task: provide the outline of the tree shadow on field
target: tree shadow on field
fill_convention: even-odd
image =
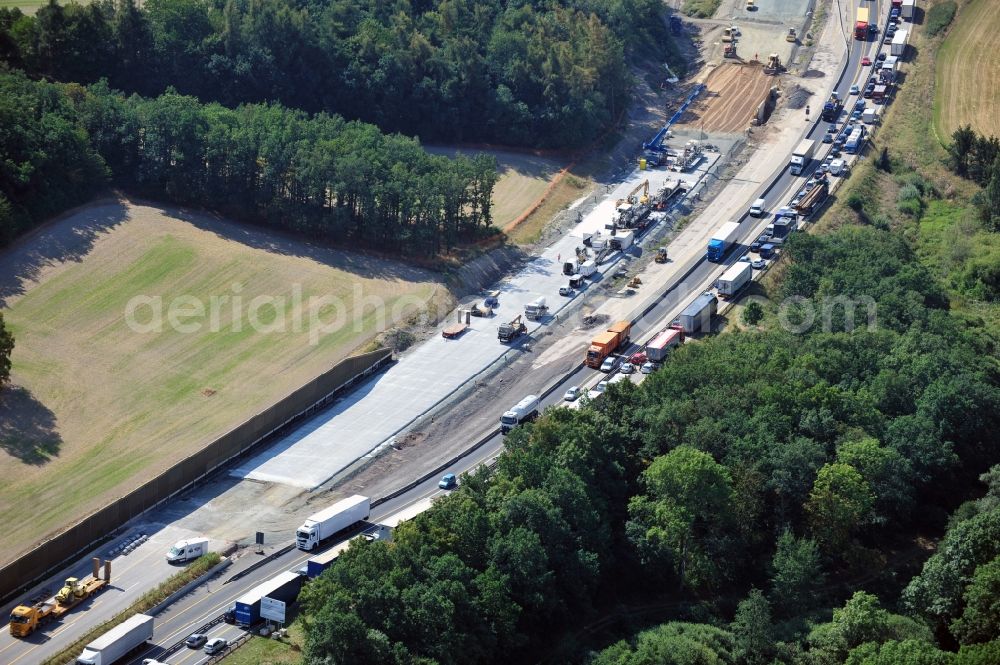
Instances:
[[[0,254],[0,308],[7,307],[9,299],[23,294],[28,283],[35,281],[44,268],[65,261],[82,261],[90,252],[99,235],[123,222],[127,216],[127,208],[119,201],[105,201],[89,204],[68,212],[24,236]]]
[[[45,464],[59,453],[62,440],[56,429],[56,418],[54,413],[34,397],[30,390],[19,386],[9,386],[0,391],[0,449],[27,464],[38,466]]]

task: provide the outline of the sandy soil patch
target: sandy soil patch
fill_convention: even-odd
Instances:
[[[684,116],[678,127],[710,132],[737,133],[745,131],[758,106],[764,99],[769,89],[774,84],[774,78],[764,75],[761,65],[746,65],[727,62],[714,69],[708,76],[705,83],[707,88]]]

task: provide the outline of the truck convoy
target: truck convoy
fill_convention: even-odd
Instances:
[[[737,262],[728,269],[719,279],[717,284],[719,296],[725,299],[732,297],[751,281],[752,273],[752,268],[749,262]]]
[[[674,322],[687,334],[702,331],[711,331],[711,318],[716,314],[718,298],[711,292],[705,292],[700,295],[686,308],[682,312],[678,320]]]
[[[259,585],[236,600],[234,611],[234,617],[236,625],[243,626],[251,626],[258,622],[261,618],[260,614],[261,600],[265,597],[284,602],[290,604],[296,600],[301,589],[304,577],[295,572],[289,571],[280,574]]]
[[[659,363],[664,361],[672,350],[684,342],[684,331],[679,325],[671,325],[663,330],[647,343],[644,352],[647,360],[651,362]]]
[[[821,116],[824,121],[831,122],[836,122],[839,117],[844,105],[842,99],[841,101],[835,91],[823,106]]]
[[[855,26],[855,40],[866,41],[869,36],[869,9],[866,7],[858,7]]]
[[[803,139],[793,153],[789,161],[790,171],[793,175],[801,175],[812,158],[815,148],[815,140]]]
[[[58,620],[82,602],[107,588],[110,583],[111,561],[104,561],[104,579],[100,579],[100,559],[95,557],[93,561],[93,570],[91,578],[82,581],[74,577],[67,578],[64,585],[56,595],[49,599],[29,606],[21,604],[12,610],[9,623],[10,635],[17,637],[26,637],[44,624]]]
[[[166,560],[170,563],[179,563],[195,559],[208,553],[208,546],[209,540],[205,538],[179,540],[166,554]]]
[[[630,321],[618,321],[604,332],[597,335],[592,341],[586,355],[585,364],[594,369],[599,369],[606,358],[623,346],[627,344],[630,338],[631,326]]]
[[[502,415],[500,419],[500,428],[502,433],[505,434],[515,427],[530,419],[534,418],[538,413],[539,399],[537,395],[528,395],[521,400]]]
[[[326,539],[369,517],[370,511],[370,500],[367,496],[354,495],[340,501],[325,509],[309,517],[296,531],[296,544],[299,549],[309,551],[313,549]]]
[[[76,660],[76,665],[112,665],[117,662],[143,644],[152,639],[154,627],[154,617],[143,614],[133,616],[124,622],[90,643],[85,647],[83,652]]]
[[[547,314],[549,309],[547,305],[544,297],[540,297],[525,305],[525,315],[528,320],[539,320]]]
[[[720,262],[735,242],[739,231],[739,223],[735,222],[727,222],[715,233],[708,243],[707,248],[707,260],[714,262]]]
[[[501,342],[506,343],[510,342],[522,334],[527,333],[527,327],[522,321],[521,315],[517,315],[513,320],[508,323],[501,324],[498,329],[498,338]]]

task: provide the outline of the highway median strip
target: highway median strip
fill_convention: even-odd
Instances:
[[[41,662],[41,665],[62,665],[72,661],[81,653],[85,646],[98,637],[137,614],[145,613],[156,606],[189,583],[200,578],[221,562],[222,558],[218,553],[209,553],[196,560],[189,566],[142,596],[128,608],[111,619],[87,632],[77,640],[58,653]]]

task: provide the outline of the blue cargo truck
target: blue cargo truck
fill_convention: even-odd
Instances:
[[[721,262],[727,252],[734,244],[738,235],[739,229],[739,223],[735,222],[726,222],[713,236],[708,243],[706,255],[708,260],[714,262]]]
[[[301,589],[303,577],[293,572],[285,572],[259,585],[236,600],[234,611],[235,624],[242,626],[251,626],[260,620],[260,611],[261,599],[266,597],[289,604],[295,601]]]

